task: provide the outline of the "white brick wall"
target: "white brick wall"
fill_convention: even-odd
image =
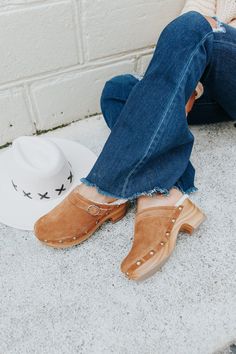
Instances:
[[[143,73],[150,60],[152,51],[160,32],[167,23],[179,14],[185,0],[5,0],[0,0],[0,146],[12,141],[16,137],[20,135],[37,133],[38,131],[50,129],[100,112],[99,101],[101,91],[105,81],[113,76],[124,73]]]

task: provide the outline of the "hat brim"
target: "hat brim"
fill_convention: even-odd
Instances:
[[[96,161],[97,157],[93,152],[86,147],[74,141],[58,138],[47,138],[48,139],[55,143],[63,152],[65,156],[72,166],[73,174],[73,182],[69,191],[61,197],[49,201],[41,202],[22,197],[19,193],[16,192],[12,186],[11,181],[6,171],[4,171],[4,166],[7,166],[7,162],[11,157],[10,148],[0,154],[0,165],[2,166],[0,176],[0,222],[11,227],[23,230],[33,230],[34,224],[39,218],[47,213],[62,201],[71,191],[75,186],[81,183],[79,180],[87,175]]]

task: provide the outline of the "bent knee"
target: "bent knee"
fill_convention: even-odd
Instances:
[[[196,25],[196,21],[197,22],[202,20],[202,18],[205,18],[211,26],[213,28],[211,29],[217,28],[217,21],[213,18],[209,16],[206,16],[200,13],[201,12],[194,11],[190,11],[186,13],[185,12],[185,16],[187,20],[190,20],[190,24],[192,24]]]
[[[130,74],[122,74],[124,75],[119,75],[114,77],[107,81],[106,82],[103,89],[101,99],[103,100],[107,98],[117,97],[117,94],[120,95],[120,93],[125,91],[129,91],[136,85],[139,80],[132,75]]]
[[[182,29],[180,28],[182,28],[185,34],[190,33],[191,33],[192,30],[196,31],[197,29],[201,28],[202,24],[204,27],[204,23],[206,19],[212,28],[216,28],[217,24],[216,20],[209,16],[205,16],[200,13],[201,12],[193,11],[189,11],[185,13],[178,17],[170,23],[167,27],[170,26],[172,31],[174,30],[177,31]]]

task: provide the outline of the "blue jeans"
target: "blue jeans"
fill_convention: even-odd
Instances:
[[[223,120],[236,119],[236,46],[236,30],[228,25],[220,24],[224,31],[213,31],[208,21],[199,12],[191,11],[179,17],[170,23],[163,31],[158,41],[157,46],[150,64],[141,81],[130,75],[125,75],[114,78],[107,82],[104,88],[101,100],[102,110],[106,121],[111,130],[109,137],[99,157],[88,176],[82,180],[85,184],[96,187],[103,194],[117,198],[133,199],[144,194],[150,194],[155,192],[168,193],[171,188],[175,187],[188,194],[195,190],[194,181],[195,171],[190,161],[194,138],[187,123],[209,123]],[[195,104],[187,120],[185,110],[185,106],[200,80],[205,88],[205,93]]]

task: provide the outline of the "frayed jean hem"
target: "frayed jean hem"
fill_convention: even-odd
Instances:
[[[151,196],[155,194],[155,193],[159,193],[164,195],[167,196],[169,195],[171,189],[175,189],[179,190],[184,194],[191,194],[197,191],[198,189],[194,186],[186,190],[184,190],[179,186],[173,186],[173,187],[169,189],[165,189],[157,187],[147,191],[135,193],[129,197],[125,196],[120,196],[103,190],[96,185],[96,184],[89,181],[85,178],[81,178],[81,180],[80,181],[86,185],[91,187],[95,187],[99,193],[108,197],[114,198],[117,199],[125,199],[131,201],[132,201],[136,199],[141,196]]]

